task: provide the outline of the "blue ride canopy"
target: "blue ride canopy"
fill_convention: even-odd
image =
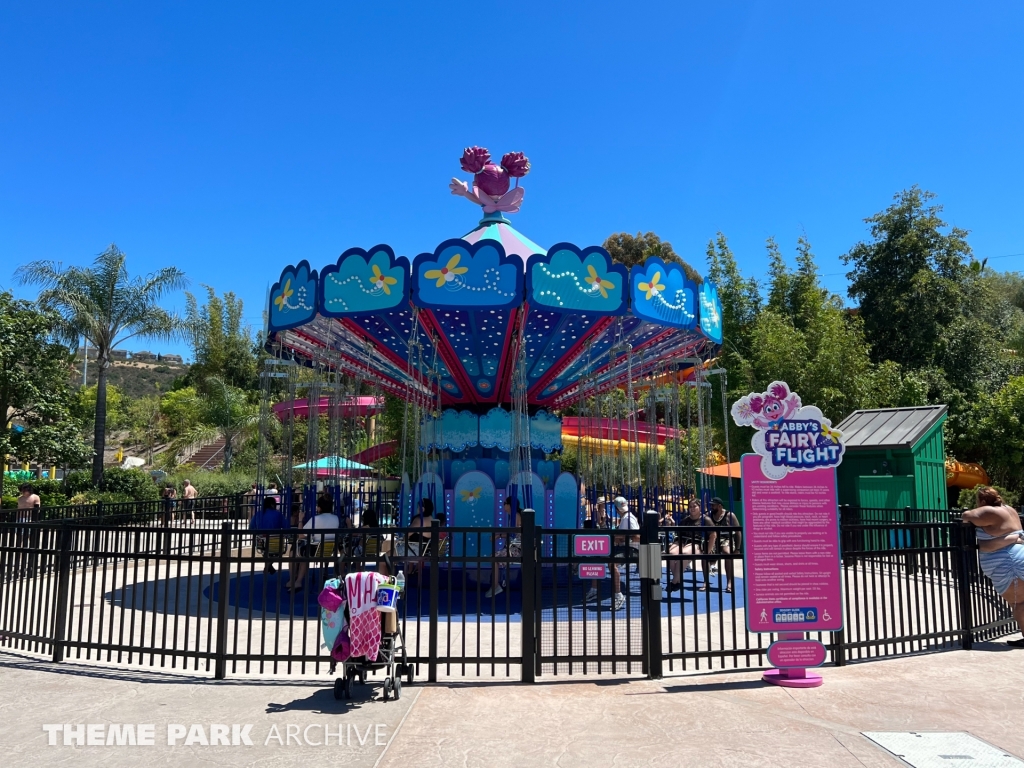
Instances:
[[[722,310],[716,287],[708,280],[699,285],[687,278],[682,266],[653,257],[628,271],[599,246],[582,248],[563,242],[545,250],[515,230],[500,211],[485,214],[476,228],[461,238],[448,240],[409,261],[386,245],[346,250],[336,262],[316,270],[306,260],[285,268],[271,289],[268,310],[268,348],[278,345],[301,360],[313,360],[328,352],[348,372],[379,381],[384,390],[409,399],[440,390],[443,405],[485,413],[497,404],[509,402],[513,369],[520,343],[524,344],[529,405],[560,409],[583,397],[623,385],[630,373],[635,381],[672,361],[712,356],[722,342]],[[419,348],[410,366],[410,341],[414,332]],[[436,359],[436,381],[431,383],[429,371]],[[629,344],[633,355],[623,354]]]

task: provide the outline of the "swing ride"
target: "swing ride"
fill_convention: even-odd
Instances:
[[[395,522],[409,521],[417,500],[428,497],[452,526],[503,527],[503,500],[510,494],[538,513],[538,522],[549,528],[578,528],[599,497],[626,496],[640,509],[655,508],[705,487],[701,469],[717,462],[709,425],[712,413],[725,406],[725,374],[713,365],[722,341],[722,310],[714,283],[691,281],[681,265],[652,256],[630,269],[613,261],[605,249],[562,242],[545,249],[515,230],[506,215],[518,212],[525,193],[518,180],[530,170],[522,153],[508,153],[496,164],[485,149],[466,149],[461,168],[474,175],[472,183],[453,179],[450,190],[482,207],[483,216],[475,228],[409,260],[386,245],[346,249],[336,261],[316,270],[306,259],[285,267],[270,290],[260,435],[260,483],[276,478],[285,494],[302,493],[304,510],[312,510],[319,483],[341,503],[359,496],[381,499],[387,482],[346,471],[343,459],[375,461],[392,453],[401,468],[393,503]],[[402,439],[378,442],[376,423],[387,394],[402,401]],[[273,417],[280,421],[285,456],[273,453],[268,425]],[[317,473],[293,474],[301,462],[319,462]],[[299,429],[305,432],[305,456],[293,449]]]

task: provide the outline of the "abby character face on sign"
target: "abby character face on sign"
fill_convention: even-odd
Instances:
[[[786,384],[782,382],[773,382],[765,393],[749,396],[749,409],[751,413],[751,424],[759,429],[776,429],[785,420],[792,417],[801,406],[801,400],[795,392],[791,392]]]

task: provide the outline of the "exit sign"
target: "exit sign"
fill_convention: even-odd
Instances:
[[[606,534],[588,534],[574,536],[574,550],[575,556],[581,557],[588,556],[610,556],[611,552],[611,536]]]

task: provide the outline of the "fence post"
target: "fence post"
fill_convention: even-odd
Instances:
[[[68,599],[69,581],[71,566],[71,553],[72,531],[65,520],[60,529],[60,537],[58,561],[58,584],[54,619],[53,662],[58,663],[63,660],[68,608]]]
[[[535,617],[535,598],[537,561],[536,514],[534,509],[524,509],[521,514],[522,534],[521,581],[522,595],[521,628],[521,652],[522,658],[521,681],[525,683],[534,683],[536,679],[537,651]]]
[[[971,589],[971,575],[972,569],[968,567],[968,556],[974,552],[971,543],[973,536],[968,532],[966,523],[953,522],[953,537],[955,544],[955,565],[962,630],[962,646],[964,650],[971,650],[973,646],[974,633],[973,608]]]
[[[221,528],[221,545],[219,563],[218,610],[216,645],[215,678],[219,680],[226,679],[226,659],[228,630],[229,584],[232,524],[228,521],[224,521]]]
[[[661,624],[661,616],[662,590],[661,586],[662,554],[659,533],[659,517],[656,511],[645,512],[641,541],[642,551],[647,555],[643,559],[643,564],[647,568],[641,567],[641,585],[642,595],[641,606],[647,662],[647,674],[650,679],[661,679],[663,675],[663,666]]]
[[[428,662],[428,681],[432,683],[437,681],[439,590],[439,542],[440,528],[439,521],[435,519],[431,523],[430,556],[429,609]]]
[[[845,633],[845,629],[841,629],[833,633],[834,643],[834,662],[835,666],[845,666],[847,662],[846,656]]]

